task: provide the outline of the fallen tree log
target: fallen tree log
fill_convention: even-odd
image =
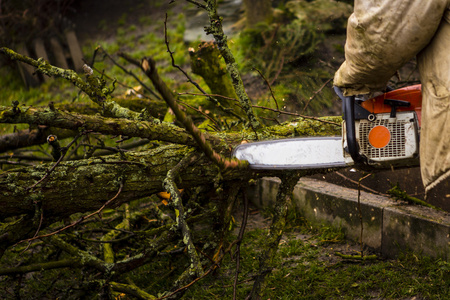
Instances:
[[[123,203],[163,191],[162,183],[168,171],[176,165],[193,148],[177,145],[170,145],[143,152],[130,152],[120,155],[114,155],[75,161],[61,162],[48,177],[34,188],[29,188],[45,176],[52,164],[44,164],[34,167],[17,168],[0,174],[0,205],[3,209],[0,213],[0,218],[34,213],[34,202],[40,202],[47,218],[53,218],[62,219],[74,213],[96,210],[117,193],[120,182],[123,182],[123,190],[110,207],[115,207]],[[203,159],[188,168],[182,174],[180,187],[191,187],[212,182],[217,175],[218,169],[207,160]],[[224,176],[224,180],[230,180],[245,177],[241,171],[228,170]],[[250,170],[247,174],[251,174]]]

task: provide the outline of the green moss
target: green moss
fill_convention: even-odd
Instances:
[[[317,243],[317,239],[335,237],[334,232],[330,237],[328,228],[319,228],[311,230],[309,226],[298,226],[290,229],[281,241],[275,263],[277,267],[268,278],[267,287],[263,295],[262,299],[328,299],[343,298],[348,299],[373,297],[385,299],[399,299],[419,297],[432,298],[446,298],[450,293],[450,264],[443,260],[417,256],[411,253],[403,253],[398,259],[386,260],[377,260],[349,263],[334,254],[335,249],[347,247],[341,241],[332,245],[321,245]],[[266,236],[266,230],[255,229],[246,232],[245,239],[241,247],[241,271],[239,275],[237,290],[238,299],[243,299],[247,297],[251,287],[246,281],[254,274],[258,267],[258,251]],[[226,260],[216,277],[220,278],[220,283],[211,278],[207,278],[204,282],[189,289],[184,297],[188,299],[232,298],[235,266],[230,260]]]

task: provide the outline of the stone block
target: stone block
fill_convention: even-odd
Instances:
[[[416,253],[423,254],[434,257],[439,257],[446,260],[450,260],[450,216],[446,213],[434,210],[430,208],[417,206],[398,206],[384,208],[382,246],[381,251],[384,256],[393,257],[406,250],[412,251]]]
[[[378,251],[385,257],[396,257],[401,251],[408,250],[433,257],[439,257],[446,260],[450,260],[450,213],[416,205],[410,205],[401,201],[396,201],[390,198],[361,191],[359,205],[358,201],[358,190],[347,188],[316,179],[302,178],[294,189],[292,203],[289,209],[293,209],[313,225],[330,225],[342,229],[345,233],[347,238],[356,242],[360,242],[361,232],[361,222],[363,227],[362,236],[363,244]],[[249,197],[253,204],[261,209],[274,205],[280,181],[278,178],[263,178],[249,188]],[[359,212],[361,211],[362,219]]]

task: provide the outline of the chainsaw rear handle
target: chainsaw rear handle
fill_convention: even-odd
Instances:
[[[342,90],[338,87],[334,85],[334,90],[335,92],[343,102],[342,106],[343,110],[344,119],[346,127],[347,151],[351,156],[355,164],[365,163],[366,161],[363,156],[360,155],[359,150],[359,146],[356,140],[355,119],[355,96],[344,96]]]

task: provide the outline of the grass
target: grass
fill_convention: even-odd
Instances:
[[[365,262],[342,259],[334,254],[335,250],[350,247],[345,240],[342,232],[325,226],[321,228],[312,229],[306,225],[289,229],[280,244],[278,254],[274,263],[276,267],[272,273],[267,277],[267,284],[262,299],[334,299],[338,298],[347,299],[407,299],[415,297],[421,299],[447,299],[450,295],[450,263],[442,260],[419,256],[412,253],[404,253],[396,259],[379,259]],[[189,289],[183,299],[231,299],[233,294],[233,283],[235,271],[235,262],[228,260],[221,265],[218,272]],[[266,230],[255,229],[247,233],[241,248],[241,271],[239,276],[238,293],[238,299],[244,299],[250,291],[253,282],[252,277],[257,271],[260,245],[264,242]],[[326,242],[334,239],[336,243]]]

